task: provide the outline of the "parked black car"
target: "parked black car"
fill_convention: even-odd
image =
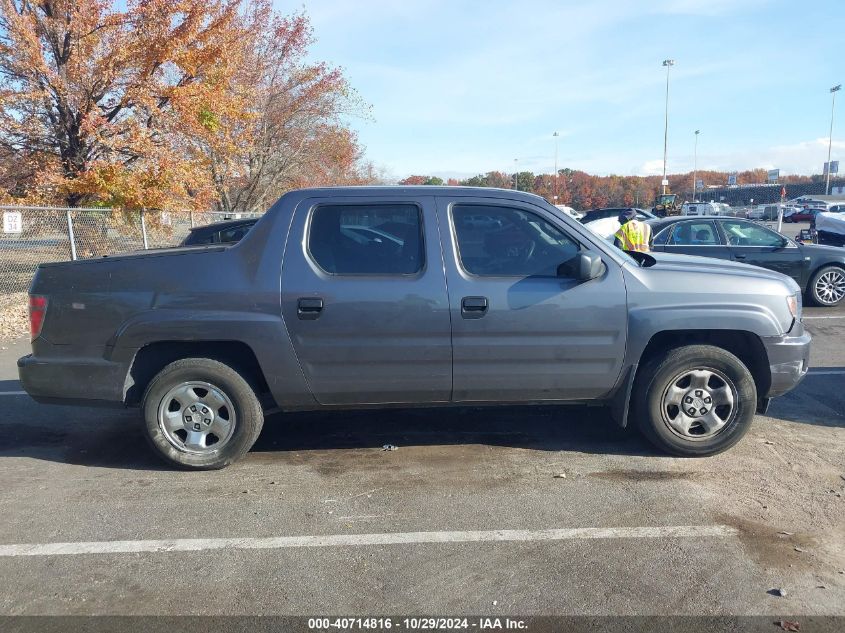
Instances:
[[[259,218],[244,219],[230,220],[192,228],[180,245],[184,246],[229,243],[234,243],[240,241],[255,224]]]
[[[587,211],[579,221],[585,224],[592,221],[612,217],[618,217],[624,210],[633,209],[637,214],[637,219],[642,220],[656,219],[658,217],[651,212],[638,208],[601,208]]]
[[[649,222],[653,231],[653,250],[731,260],[764,267],[790,276],[804,289],[807,299],[821,306],[835,306],[845,298],[845,253],[840,249],[828,246],[800,244],[756,222],[734,217],[710,217],[706,218],[670,217]]]

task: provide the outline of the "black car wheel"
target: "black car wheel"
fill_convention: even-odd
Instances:
[[[808,287],[808,293],[813,302],[820,306],[829,307],[839,304],[845,297],[845,268],[830,265],[823,267],[816,272],[813,276]]]

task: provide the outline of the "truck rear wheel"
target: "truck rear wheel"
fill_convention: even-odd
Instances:
[[[723,349],[708,345],[692,345],[673,349],[640,368],[634,390],[634,409],[641,430],[652,443],[670,453],[682,456],[707,456],[726,450],[738,442],[751,426],[757,403],[756,385],[748,369],[737,357]]]
[[[172,362],[153,378],[146,391],[143,403],[143,412],[147,437],[156,452],[168,463],[187,469],[207,470],[223,468],[247,453],[257,439],[263,425],[263,411],[253,388],[237,371],[218,361],[205,358],[189,358]]]

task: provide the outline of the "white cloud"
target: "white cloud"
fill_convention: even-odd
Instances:
[[[663,159],[652,159],[644,162],[636,171],[636,175],[646,176],[657,175],[662,175],[663,165]]]
[[[775,145],[757,149],[746,149],[699,155],[698,165],[700,169],[709,169],[723,171],[745,170],[755,168],[780,169],[782,174],[822,174],[823,163],[827,161],[828,139],[827,137],[787,144]],[[832,147],[832,160],[845,159],[845,141],[833,140]],[[688,171],[692,169],[692,159],[685,156],[684,160],[674,162],[675,171]]]

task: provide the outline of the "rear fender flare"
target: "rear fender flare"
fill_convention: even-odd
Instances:
[[[214,341],[235,341],[247,345],[253,352],[273,397],[280,407],[313,405],[315,401],[308,388],[281,317],[264,313],[219,311],[150,310],[136,315],[123,324],[109,343],[110,360],[122,363],[128,371],[137,352],[148,344],[164,342],[208,342],[211,354]]]

